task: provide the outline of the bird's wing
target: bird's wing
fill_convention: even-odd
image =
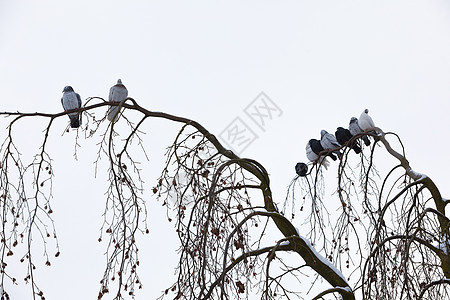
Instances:
[[[118,87],[119,97],[119,101],[121,101],[127,98],[128,96],[128,92],[127,88],[123,85],[121,85]]]
[[[367,114],[369,126],[370,125],[372,128],[376,126],[375,125],[373,119],[368,115]]]
[[[337,140],[336,140],[332,142],[333,148],[337,148],[341,147],[341,145],[338,141],[337,143]]]
[[[324,136],[320,141],[320,143],[324,150],[327,150],[333,148],[331,143],[328,137],[326,136]]]
[[[307,158],[311,161],[315,161],[319,156],[315,153],[313,151],[311,147],[309,141],[306,145],[306,154]]]
[[[352,138],[353,136],[350,131],[351,130],[345,129],[342,131],[346,133],[345,134],[348,140]]]
[[[359,127],[358,122],[358,121],[355,122],[350,124],[349,127],[350,132],[352,135],[356,135],[363,132],[363,130]]]
[[[327,142],[332,146],[335,148],[337,148],[341,146],[333,135],[328,133],[326,136]]]
[[[335,138],[331,140],[331,146],[332,144],[333,148],[337,148],[341,147],[341,143],[340,145],[339,142],[335,139],[337,138]]]
[[[63,107],[67,112],[67,110],[71,110],[79,108],[78,104],[77,95],[77,94],[73,92],[68,92],[70,93],[66,93],[63,95],[62,102]]]
[[[109,101],[113,101],[113,96],[115,88],[115,86],[114,86],[110,88],[109,96],[108,100],[109,98]]]
[[[349,139],[348,136],[347,132],[342,128],[338,128],[335,133],[335,137],[338,143],[340,144],[344,143]]]
[[[78,107],[79,108],[81,108],[82,104],[80,95],[77,93],[76,92],[76,96],[78,103],[77,101]]]

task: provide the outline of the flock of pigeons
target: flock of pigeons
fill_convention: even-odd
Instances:
[[[66,86],[63,90],[63,95],[61,100],[64,110],[67,111],[81,108],[82,104],[81,99],[79,94],[75,92],[71,86]],[[110,102],[121,102],[128,97],[128,91],[119,78],[116,84],[110,88],[109,99]],[[71,128],[77,128],[80,126],[81,116],[79,112],[74,112],[68,114],[70,120],[70,124]],[[109,108],[107,115],[107,119],[112,122],[115,122],[118,118],[120,110],[119,106],[114,106]]]
[[[359,120],[354,117],[351,118],[348,129],[342,127],[338,127],[334,135],[329,133],[325,130],[321,130],[321,140],[310,139],[306,145],[306,155],[310,162],[314,164],[318,163],[327,169],[330,164],[326,157],[328,156],[333,160],[341,159],[342,155],[340,150],[341,146],[345,145],[353,149],[356,154],[360,154],[362,150],[357,139],[349,143],[353,136],[363,133],[368,133],[368,130],[376,126],[368,113],[368,108],[361,113]],[[80,109],[82,105],[81,99],[79,94],[75,92],[71,86],[66,86],[63,90],[63,95],[61,101],[65,111]],[[108,100],[111,102],[121,102],[128,97],[128,91],[122,83],[121,79],[118,79],[117,83],[111,87]],[[68,113],[71,128],[77,128],[80,126],[81,116],[79,112]],[[114,106],[109,108],[107,115],[107,119],[112,122],[117,121],[120,111],[120,106]],[[295,165],[295,172],[300,176],[306,176],[308,172],[308,164],[300,162]],[[362,139],[367,147],[371,144],[367,135],[362,135]]]
[[[359,120],[355,117],[351,118],[348,129],[342,127],[338,127],[334,135],[329,133],[325,130],[321,130],[321,140],[314,139],[310,139],[306,145],[306,155],[310,162],[320,164],[327,169],[330,163],[326,158],[327,155],[334,161],[341,158],[342,154],[339,148],[344,145],[350,147],[357,154],[361,153],[362,149],[358,141],[354,139],[350,144],[349,142],[353,136],[363,133],[372,133],[368,131],[376,126],[375,125],[372,119],[368,114],[368,109],[365,109],[361,114]],[[306,176],[308,172],[308,165],[302,162],[296,164],[295,169],[296,173],[300,176]],[[367,147],[370,145],[370,141],[367,135],[362,135],[362,139]]]

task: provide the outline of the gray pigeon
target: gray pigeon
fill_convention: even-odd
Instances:
[[[368,114],[369,110],[367,109],[365,109],[361,114],[359,119],[358,122],[359,125],[362,130],[365,131],[371,128],[375,127],[375,125],[372,119]]]
[[[70,86],[66,86],[63,90],[63,95],[61,99],[61,102],[63,107],[65,111],[67,111],[75,109],[79,109],[81,106],[81,99],[79,94],[74,92],[73,88]],[[78,112],[74,112],[68,114],[70,121],[71,128],[78,128],[80,125],[80,115]]]
[[[329,133],[325,130],[322,130],[321,133],[321,140],[320,142],[322,146],[325,150],[333,150],[337,148],[341,147],[341,146],[336,139],[335,136]],[[338,150],[336,150],[331,152],[335,153],[340,159],[342,157],[342,153]]]
[[[110,102],[121,102],[128,97],[128,91],[124,85],[122,83],[121,79],[118,79],[117,84],[110,88],[109,99]],[[117,121],[120,111],[118,106],[114,106],[109,108],[107,117],[110,122]]]
[[[364,132],[360,127],[358,123],[358,119],[356,117],[352,117],[349,124],[349,129],[350,133],[354,136],[360,134]],[[366,146],[368,146],[370,145],[370,141],[367,135],[363,135],[362,138]]]

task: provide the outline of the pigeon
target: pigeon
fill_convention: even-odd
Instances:
[[[305,163],[301,162],[300,162],[296,164],[295,169],[295,170],[298,175],[303,177],[306,176],[306,175],[308,171],[308,167]]]
[[[312,152],[318,156],[319,156],[320,152],[324,151],[324,149],[321,144],[319,140],[315,139],[311,139],[308,144],[307,143],[307,148],[309,143],[310,149],[311,147]],[[331,153],[329,153],[328,156],[329,156],[334,160],[336,160],[337,159],[335,155]]]
[[[368,114],[369,110],[367,109],[365,109],[361,114],[359,119],[358,122],[360,128],[364,131],[365,131],[371,128],[375,127],[375,125],[372,119]]]
[[[335,136],[329,133],[325,130],[322,130],[321,133],[321,139],[320,143],[325,150],[333,150],[337,148],[341,147],[341,146],[336,139]],[[338,150],[334,150],[336,151],[331,151],[334,153],[340,158],[342,157],[342,153]]]
[[[79,94],[74,92],[73,88],[70,86],[65,86],[63,90],[63,95],[61,99],[61,102],[64,109],[66,111],[77,109],[81,108],[81,99]],[[74,112],[68,114],[70,120],[70,124],[71,128],[78,128],[80,125],[80,115],[78,112]]]
[[[121,79],[118,79],[117,84],[113,86],[110,88],[109,99],[110,102],[121,102],[128,97],[128,91],[124,85],[122,83]],[[120,112],[119,106],[109,107],[107,119],[112,122],[117,120]]]
[[[342,145],[343,145],[349,141],[353,136],[348,129],[344,129],[343,127],[338,127],[335,133],[336,140]],[[355,141],[348,145],[348,146],[352,148],[355,152],[357,154],[361,153],[361,149],[357,142]]]
[[[311,162],[315,162],[320,158],[319,163],[327,170],[330,164],[326,157],[319,157],[319,153],[324,150],[319,141],[315,139],[311,139],[306,145],[306,153],[307,157]],[[334,160],[336,160],[336,158],[333,154]]]
[[[349,129],[350,133],[354,136],[356,135],[365,132],[359,127],[358,123],[358,119],[356,117],[352,117],[349,124]],[[366,146],[368,146],[370,145],[370,141],[367,135],[363,135],[362,138]]]

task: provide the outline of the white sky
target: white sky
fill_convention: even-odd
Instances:
[[[286,188],[293,176],[295,162],[307,160],[303,149],[308,139],[319,136],[321,128],[333,133],[337,126],[347,126],[351,116],[358,116],[367,107],[376,125],[387,131],[394,131],[402,137],[412,168],[433,178],[444,196],[450,197],[448,148],[450,96],[450,3],[446,1],[245,1],[48,1],[0,0],[0,89],[2,97],[0,110],[58,112],[62,110],[60,99],[64,85],[71,85],[85,99],[90,96],[107,97],[109,88],[120,77],[129,90],[129,95],[150,110],[162,111],[195,119],[218,136],[237,115],[245,120],[244,108],[263,90],[284,112],[268,125],[265,133],[252,125],[259,137],[242,155],[259,160],[269,171],[275,195],[280,203],[284,200]],[[55,160],[54,215],[60,240],[61,257],[52,261],[52,267],[44,270],[40,282],[48,299],[86,299],[96,297],[103,269],[105,245],[97,242],[107,182],[93,176],[95,143],[84,143],[79,161],[72,159],[74,132],[60,137],[67,120],[59,119],[50,153]],[[150,217],[153,227],[141,255],[147,269],[143,277],[144,287],[137,299],[153,299],[172,282],[171,274],[176,262],[173,243],[163,244],[176,238],[158,205],[151,204]],[[167,122],[150,121],[148,127],[151,161],[146,165],[150,170],[149,188],[153,186],[161,168],[162,155],[177,127],[168,127]],[[28,143],[41,138],[40,131],[31,134],[28,128],[21,128],[23,141]],[[27,291],[22,284],[12,299],[28,299]],[[74,182],[79,189],[68,188],[66,182]]]

